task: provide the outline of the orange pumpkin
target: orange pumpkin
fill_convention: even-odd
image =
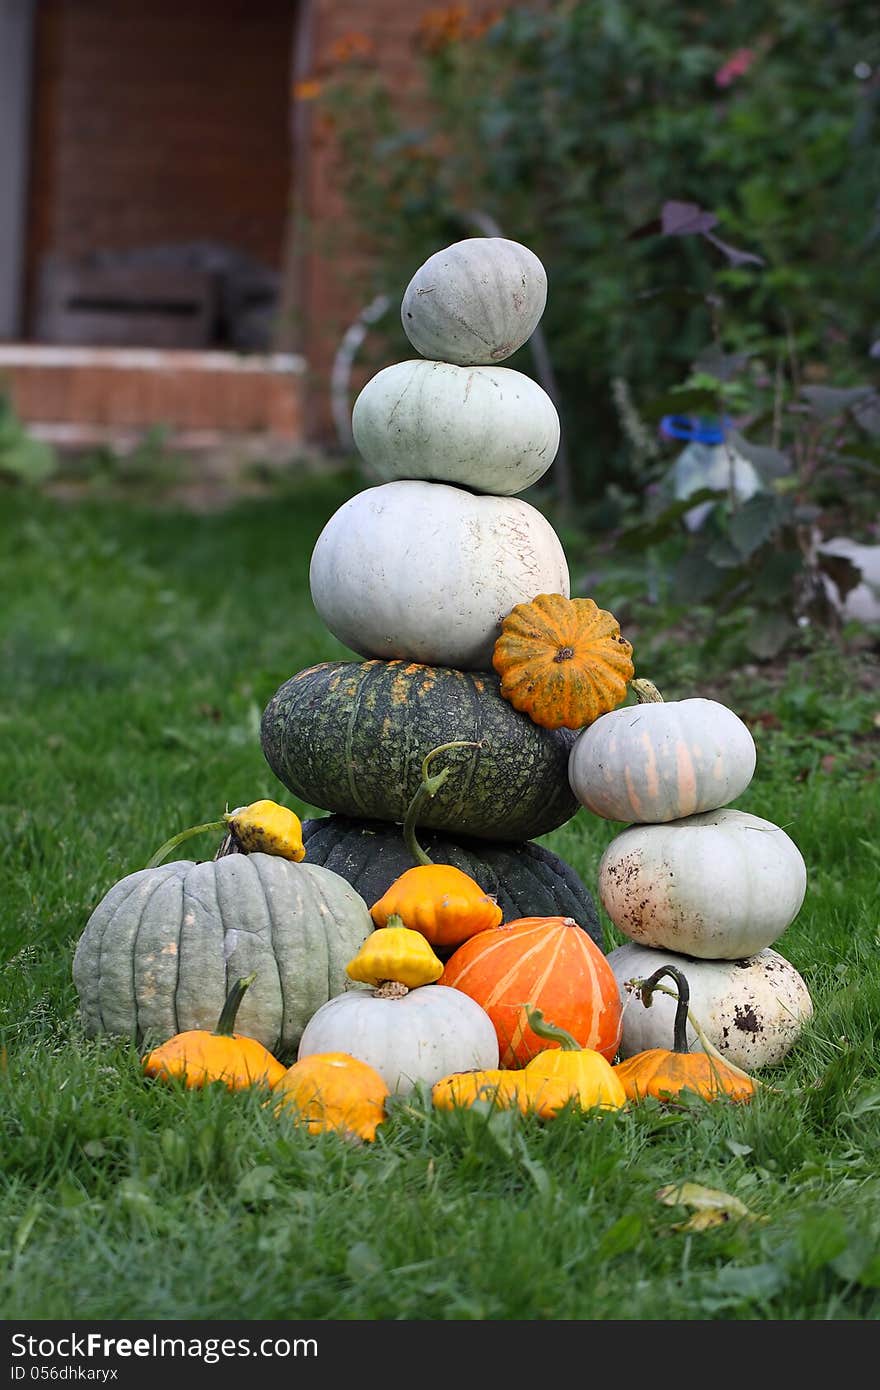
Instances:
[[[559,1045],[539,1037],[529,1026],[528,1009],[537,1007],[574,1038],[581,1048],[591,1048],[612,1062],[619,1044],[622,1026],[622,1003],[619,987],[609,962],[590,937],[572,918],[553,916],[517,919],[476,935],[457,948],[447,961],[440,982],[466,992],[489,1014],[497,1033],[502,1068],[523,1067],[543,1049]]]
[[[748,1074],[726,1062],[716,1050],[689,1053],[686,1036],[689,1007],[689,987],[685,975],[675,967],[665,965],[643,981],[638,992],[645,1007],[650,1007],[654,990],[665,975],[674,980],[677,988],[677,999],[672,1050],[653,1048],[637,1054],[618,1064],[614,1070],[629,1099],[638,1101],[649,1095],[661,1100],[673,1100],[686,1089],[712,1102],[724,1096],[735,1101],[746,1102],[752,1100],[757,1085]],[[707,1041],[700,1027],[698,1031],[705,1048]],[[691,1016],[691,1022],[696,1026],[697,1021]]]
[[[621,636],[618,621],[589,598],[570,599],[560,594],[541,594],[529,602],[516,605],[504,619],[493,652],[493,666],[501,681],[500,694],[537,724],[547,729],[582,728],[622,703],[634,671],[631,644]]]
[[[177,1034],[148,1053],[141,1061],[146,1076],[166,1080],[181,1079],[188,1089],[199,1088],[219,1080],[233,1091],[256,1085],[273,1086],[285,1075],[285,1067],[258,1040],[233,1031],[236,1017],[243,995],[257,976],[253,974],[236,981],[228,995],[215,1031],[190,1030]]]
[[[347,1053],[333,1052],[306,1056],[292,1065],[273,1089],[273,1099],[266,1103],[273,1106],[275,1116],[289,1115],[297,1125],[303,1124],[311,1134],[334,1130],[346,1137],[353,1136],[371,1143],[379,1126],[385,1119],[385,1104],[389,1095],[389,1089],[380,1075],[371,1065]]]

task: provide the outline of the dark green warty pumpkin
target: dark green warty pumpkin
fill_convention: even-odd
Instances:
[[[474,879],[485,892],[495,897],[506,921],[535,916],[572,917],[604,951],[594,899],[574,869],[550,850],[536,842],[506,843],[452,838],[435,832],[420,832],[420,843],[434,862],[453,865]],[[380,899],[395,879],[415,863],[406,845],[400,825],[333,815],[304,821],[301,832],[308,862],[325,866],[349,881],[368,906]]]
[[[402,822],[421,780],[421,761],[433,748],[456,741],[472,741],[481,747],[459,749],[449,756],[451,775],[419,814],[419,826],[459,836],[512,842],[531,839],[564,825],[579,809],[567,776],[568,757],[576,731],[542,729],[500,696],[498,676],[487,672],[468,672],[401,661],[372,660],[363,662],[328,662],[303,670],[283,684],[266,707],[262,721],[262,748],[269,766],[285,787],[310,805],[357,818]]]
[[[305,1025],[322,1004],[352,986],[344,968],[374,928],[367,906],[347,880],[324,867],[292,862],[272,854],[233,854],[207,862],[177,861],[134,872],[115,884],[91,914],[76,948],[73,971],[85,1033],[129,1036],[134,1042],[162,1041],[190,1029],[213,1030],[232,983],[239,977],[256,976],[241,1004],[236,1027],[280,1056],[294,1056]]]

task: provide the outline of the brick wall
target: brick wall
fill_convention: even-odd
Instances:
[[[117,250],[173,242],[209,240],[228,243],[274,267],[280,265],[290,178],[289,79],[295,12],[295,0],[224,0],[220,7],[190,0],[40,0],[37,19],[29,261],[30,303],[37,264],[49,252],[73,257],[99,249]]]

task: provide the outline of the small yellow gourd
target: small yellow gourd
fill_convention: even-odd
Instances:
[[[305,857],[301,820],[292,810],[268,799],[263,799],[227,814],[224,819],[229,830],[235,837],[242,851],[246,853],[267,853],[300,863]]]
[[[558,1044],[558,1047],[544,1049],[527,1064],[521,1074],[523,1084],[520,1102],[543,1118],[552,1117],[568,1103],[573,1101],[579,1109],[622,1109],[627,1103],[627,1094],[614,1068],[602,1054],[590,1048],[583,1048],[572,1035],[564,1029],[545,1021],[541,1009],[528,1008],[527,1012],[529,1028],[539,1037]]]
[[[519,1101],[518,1089],[523,1073],[504,1069],[485,1069],[474,1071],[451,1073],[437,1081],[432,1088],[432,1103],[435,1109],[450,1110],[458,1108],[468,1108],[476,1102],[483,1100],[505,1109],[518,1107]]]
[[[377,987],[388,981],[395,981],[412,989],[435,982],[443,972],[443,964],[435,954],[425,936],[403,925],[401,918],[392,914],[388,919],[388,925],[377,929],[369,935],[354,958],[346,965],[346,972],[352,980]]]

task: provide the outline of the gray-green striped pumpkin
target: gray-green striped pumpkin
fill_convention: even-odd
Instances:
[[[531,839],[557,828],[573,816],[579,807],[568,781],[567,766],[575,731],[543,729],[501,697],[495,673],[474,672],[399,661],[372,660],[363,662],[327,662],[303,670],[282,685],[266,707],[262,721],[262,749],[272,771],[291,792],[314,807],[359,818],[402,822],[421,780],[421,762],[433,748],[456,741],[470,741],[479,746],[454,750],[447,756],[452,774],[419,813],[419,826],[460,836],[512,841]]]
[[[231,855],[205,862],[177,861],[134,872],[115,884],[91,914],[75,951],[73,970],[84,1029],[89,1037],[104,1033],[131,1037],[137,1043],[161,1041],[187,1029],[214,1029],[230,987],[238,977],[257,974],[240,1007],[235,1030],[258,1040],[280,1057],[294,1056],[307,1021],[322,1004],[351,985],[344,968],[374,927],[365,902],[345,879],[325,868],[260,853]]]
[[[559,916],[572,918],[604,949],[594,898],[573,868],[552,851],[537,842],[506,843],[455,838],[435,832],[420,833],[420,845],[435,863],[451,864],[474,879],[485,892],[497,900],[506,922],[533,916]],[[301,832],[308,862],[325,866],[348,880],[369,906],[383,896],[393,881],[416,862],[406,845],[401,826],[386,822],[358,820],[336,815],[304,820]]]

